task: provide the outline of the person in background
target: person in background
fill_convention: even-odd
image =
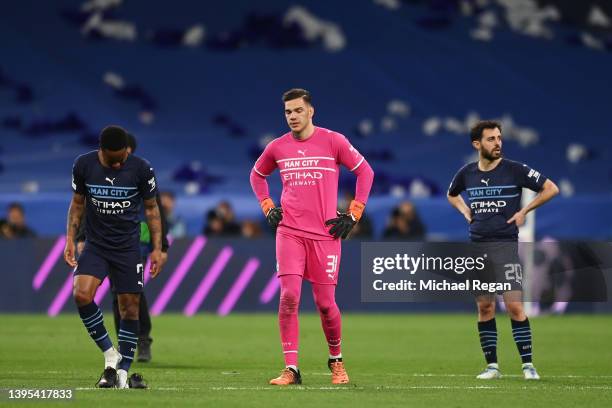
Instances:
[[[160,193],[162,207],[165,214],[168,225],[168,232],[171,237],[176,238],[181,238],[185,237],[186,233],[186,225],[184,221],[179,217],[174,214],[174,211],[176,203],[176,197],[171,191],[165,191]]]
[[[247,220],[242,223],[241,229],[242,233],[242,237],[252,239],[260,238],[262,235],[262,230],[260,224],[251,220]]]
[[[425,239],[426,229],[419,216],[413,204],[408,201],[404,201],[397,206],[392,212],[388,225],[384,232],[384,239],[392,239],[418,241]]]
[[[8,239],[31,238],[36,236],[36,234],[26,223],[24,207],[20,204],[15,202],[8,205],[6,219],[0,220],[0,237],[3,238]]]
[[[221,219],[223,223],[223,227],[224,235],[237,236],[241,234],[241,226],[236,222],[235,218],[235,214],[233,209],[230,203],[226,201],[221,201],[217,206],[216,211],[218,215]]]
[[[214,209],[210,209],[206,214],[206,218],[205,225],[202,232],[205,236],[223,236],[223,222]]]
[[[210,210],[206,213],[206,223],[202,233],[207,236],[228,237],[237,237],[241,235],[242,228],[235,220],[234,212],[228,201],[221,201],[214,209]]]

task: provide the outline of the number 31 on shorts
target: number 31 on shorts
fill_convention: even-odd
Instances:
[[[329,267],[324,271],[328,274],[329,278],[333,280],[338,268],[338,255],[328,255],[327,258],[328,261],[326,265]]]

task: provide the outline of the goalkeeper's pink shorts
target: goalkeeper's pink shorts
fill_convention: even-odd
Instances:
[[[336,285],[338,281],[338,276],[341,254],[341,243],[340,239],[332,240],[317,240],[291,235],[277,230],[276,240],[277,275],[298,275],[311,282],[317,284],[327,284]]]

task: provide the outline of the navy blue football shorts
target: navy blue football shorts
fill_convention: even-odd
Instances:
[[[137,245],[134,249],[124,250],[108,250],[86,241],[84,248],[78,259],[78,265],[74,275],[87,275],[96,277],[102,281],[107,276],[109,276],[113,292],[120,294],[123,293],[142,293],[144,284],[144,266],[140,249]]]
[[[475,272],[475,278],[483,282],[501,284],[510,288],[498,290],[496,294],[502,294],[508,291],[522,291],[523,272],[520,258],[518,252],[518,242],[478,242],[472,244],[473,250],[477,250],[479,256],[486,254],[485,266],[484,270]],[[480,292],[476,291],[476,296],[487,294],[484,292]]]

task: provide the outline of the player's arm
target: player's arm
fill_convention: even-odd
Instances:
[[[512,216],[506,223],[510,223],[515,222],[518,227],[524,224],[526,215],[531,211],[539,207],[549,201],[559,193],[559,189],[555,183],[549,179],[546,179],[543,184],[541,190],[537,194],[532,201]]]
[[[152,166],[145,160],[140,167],[138,187],[143,200],[145,218],[150,232],[152,250],[150,254],[151,267],[150,272],[151,277],[154,278],[159,274],[165,262],[165,258],[162,252],[162,225],[160,211],[157,203],[156,196],[158,192],[157,187],[157,181]]]
[[[274,170],[277,166],[273,152],[273,141],[266,147],[261,155],[256,162],[250,173],[250,182],[252,189],[258,200],[261,208],[268,222],[272,228],[276,228],[282,219],[282,208],[275,205],[269,193],[269,187],[266,179]]]
[[[447,192],[447,198],[450,204],[460,212],[464,217],[468,223],[472,223],[472,216],[470,208],[466,204],[461,195],[454,196]]]
[[[74,191],[70,205],[67,218],[66,237],[66,243],[64,253],[64,261],[71,267],[76,267],[77,265],[75,249],[75,240],[78,233],[85,208],[85,196]]]
[[[450,204],[460,212],[464,217],[468,223],[472,223],[472,214],[471,210],[467,205],[460,194],[465,190],[465,185],[463,175],[463,169],[461,169],[454,177],[449,187],[447,194],[447,198]]]
[[[152,251],[150,256],[151,262],[151,266],[150,273],[153,278],[159,274],[163,265],[162,254],[162,226],[160,212],[155,197],[143,200],[145,217],[150,233],[151,237]]]
[[[77,254],[81,254],[83,251],[85,243],[86,237],[85,227],[86,223],[86,210],[83,211],[83,216],[80,223],[79,229],[75,237],[76,246]]]
[[[355,198],[350,203],[346,213],[339,213],[338,217],[325,221],[327,226],[331,225],[329,232],[336,238],[346,239],[352,229],[362,217],[371,189],[374,177],[374,171],[366,160],[348,141],[344,136],[337,134],[334,140],[336,151],[336,156],[338,161],[357,176],[355,192]]]
[[[166,215],[163,207],[161,203],[161,197],[159,191],[158,191],[155,197],[158,208],[160,213],[161,227],[161,250],[163,253],[167,253],[169,246],[168,237],[167,239],[168,233],[168,224]]]

